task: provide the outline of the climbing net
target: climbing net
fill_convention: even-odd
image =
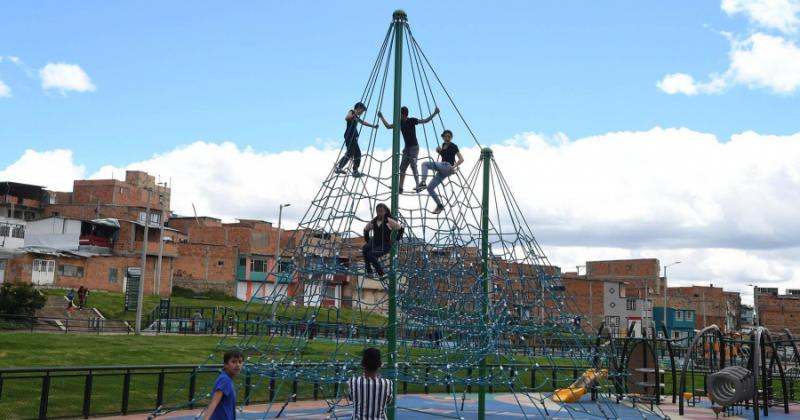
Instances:
[[[389,325],[389,280],[368,277],[364,270],[362,229],[374,216],[375,206],[392,200],[392,153],[384,150],[389,131],[362,127],[360,143],[364,150],[359,177],[337,174],[331,161],[331,170],[281,253],[287,262],[272,268],[248,309],[254,316],[237,331],[231,331],[219,342],[219,350],[238,348],[246,355],[245,380],[238,393],[240,404],[267,403],[264,418],[278,416],[290,401],[314,397],[327,399],[331,416],[348,412],[346,381],[360,372],[361,352],[367,347],[378,347],[386,356],[389,327],[396,328],[396,365],[385,365],[380,374],[395,381],[397,393],[435,392],[448,395],[459,418],[465,410],[465,400],[481,388],[506,395],[526,417],[546,417],[561,412],[611,418],[619,418],[601,382],[589,384],[592,396],[567,405],[551,403],[555,390],[568,388],[585,369],[606,369],[609,352],[596,337],[583,331],[571,297],[565,293],[558,269],[550,264],[529,227],[505,177],[494,158],[477,159],[481,145],[407,25],[393,22],[386,34],[360,99],[368,107],[367,121],[378,122],[377,113],[384,108],[395,41],[400,34],[408,57],[401,68],[413,83],[411,107],[427,117],[440,105],[443,111],[428,123],[416,126],[421,149],[419,163],[436,159],[439,134],[446,127],[475,144],[461,150],[474,165],[447,178],[438,188],[446,209],[437,215],[429,210],[435,206],[426,191],[415,193],[407,181],[405,193],[400,195],[394,216],[404,227],[404,236],[394,244],[396,252],[381,259],[398,280],[396,325]],[[201,402],[207,394],[190,401],[175,403],[174,408]],[[221,363],[220,353],[209,355],[206,365]],[[483,229],[488,233],[488,255],[482,252]],[[484,204],[489,212],[488,226],[481,220]],[[447,127],[442,115],[456,115]],[[484,188],[488,188],[489,203],[483,202]],[[396,408],[411,410],[399,401]]]

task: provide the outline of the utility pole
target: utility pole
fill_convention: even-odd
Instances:
[[[137,335],[141,334],[141,324],[144,289],[146,269],[146,262],[148,242],[150,212],[151,208],[150,206],[152,193],[152,188],[147,187],[147,199],[145,216],[143,240],[141,264],[141,271],[138,288],[135,327],[135,334]]]
[[[402,62],[402,56],[404,28],[407,23],[407,15],[405,11],[399,9],[393,12],[394,37],[395,41],[393,114],[392,153],[391,210],[393,215],[398,215],[399,200],[398,196],[399,190],[399,172],[401,104]],[[397,245],[393,243],[391,247],[390,256],[388,303],[388,329],[387,333],[388,349],[388,365],[391,379],[393,383],[391,400],[387,408],[387,414],[388,420],[396,420],[397,380],[398,373],[397,356],[397,282],[396,269]]]
[[[754,300],[753,304],[754,314],[755,326],[758,327],[760,326],[760,313],[758,307],[758,286],[755,284],[748,284],[748,286],[753,286]]]
[[[281,248],[280,242],[281,240],[281,231],[282,211],[284,207],[288,207],[292,204],[287,203],[285,204],[279,204],[279,215],[277,231],[277,239],[275,249],[275,270],[274,268],[275,276],[275,290],[277,290],[279,283],[280,278]],[[274,322],[276,318],[276,314],[278,303],[275,298],[273,300],[271,313],[272,311],[271,318],[272,322]],[[273,296],[275,293],[273,291]]]
[[[165,240],[164,235],[164,211],[163,207],[164,201],[164,195],[162,191],[159,191],[159,207],[161,208],[160,212],[159,227],[159,248],[156,266],[156,272],[155,289],[154,293],[160,297],[162,263],[164,243]],[[164,183],[164,187],[166,187],[166,183]]]
[[[674,265],[681,264],[682,261],[677,261],[670,264],[664,265],[664,274],[663,289],[664,297],[663,318],[663,323],[665,330],[670,331],[667,328],[667,318],[668,296],[667,269],[667,268]],[[670,337],[665,337],[666,339]]]

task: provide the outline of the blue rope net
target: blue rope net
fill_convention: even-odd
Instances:
[[[394,270],[398,280],[397,309],[397,366],[384,366],[381,375],[394,380],[398,393],[435,392],[451,396],[455,413],[464,414],[464,400],[482,385],[490,391],[509,394],[524,416],[534,418],[581,413],[602,418],[617,418],[615,383],[621,383],[610,363],[616,352],[610,342],[587,333],[578,325],[574,302],[564,289],[558,269],[550,264],[529,227],[506,179],[496,162],[491,162],[489,241],[489,294],[482,291],[481,218],[484,163],[480,159],[470,170],[456,172],[441,184],[438,191],[446,205],[445,211],[435,215],[427,192],[401,194],[396,218],[406,229],[396,245],[396,259],[382,258],[387,270]],[[255,295],[264,297],[247,307],[254,316],[237,331],[220,339],[219,352],[209,356],[205,365],[221,364],[221,352],[235,347],[247,355],[244,371],[247,378],[238,389],[239,404],[266,403],[263,418],[278,416],[290,401],[315,398],[327,399],[331,416],[347,415],[346,384],[349,378],[360,373],[361,352],[367,347],[379,347],[387,360],[387,280],[366,277],[362,256],[362,228],[374,215],[375,205],[391,200],[392,157],[376,148],[378,138],[390,132],[365,128],[360,139],[365,148],[359,177],[337,175],[332,168],[281,254],[288,262],[269,274]],[[460,118],[461,114],[406,24],[404,31],[409,60],[404,63],[412,79],[418,110],[431,113],[437,103],[433,92],[442,92]],[[389,27],[361,98],[370,111],[369,119],[374,122],[385,98],[395,33]],[[609,380],[595,383],[594,396],[571,404],[550,403],[554,390],[568,387],[588,368],[609,369]],[[422,149],[419,161],[432,160],[438,132],[445,127],[440,115],[429,124],[417,126]],[[206,403],[207,393],[187,403],[181,390],[168,399],[161,411]],[[462,117],[460,133],[468,132],[479,148],[480,144]],[[344,282],[353,293],[345,297],[336,285]],[[489,365],[484,375],[478,375],[481,359]],[[642,408],[642,417],[661,415],[647,408]],[[333,308],[321,304],[326,301],[337,303]],[[297,293],[287,298],[287,289]]]

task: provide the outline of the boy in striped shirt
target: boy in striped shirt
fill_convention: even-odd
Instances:
[[[353,420],[386,420],[385,407],[392,398],[392,381],[380,377],[378,371],[381,366],[381,352],[375,348],[366,348],[362,355],[362,365],[364,369],[364,376],[354,377],[349,380],[349,397],[353,404]]]

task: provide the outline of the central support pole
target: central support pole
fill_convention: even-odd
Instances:
[[[482,149],[481,156],[483,163],[483,186],[482,207],[481,230],[481,289],[482,293],[481,300],[481,312],[484,325],[488,325],[489,309],[489,294],[490,290],[489,271],[489,261],[490,255],[489,240],[488,236],[489,232],[489,213],[491,163],[493,153],[491,149],[487,147]],[[486,368],[486,356],[483,356],[479,363],[479,377],[481,381],[479,385],[478,420],[485,420],[486,416],[486,386],[483,379],[487,377]]]
[[[402,60],[402,53],[404,26],[407,21],[407,14],[402,10],[396,10],[393,14],[393,19],[395,43],[395,65],[393,115],[392,177],[391,186],[391,211],[394,216],[398,218],[399,204],[398,194],[399,190],[399,179],[401,104]],[[388,295],[389,300],[388,309],[388,362],[390,377],[393,382],[392,397],[387,409],[388,420],[395,420],[396,416],[397,378],[398,374],[397,353],[397,284],[396,265],[397,247],[393,240],[390,255],[389,286]]]

